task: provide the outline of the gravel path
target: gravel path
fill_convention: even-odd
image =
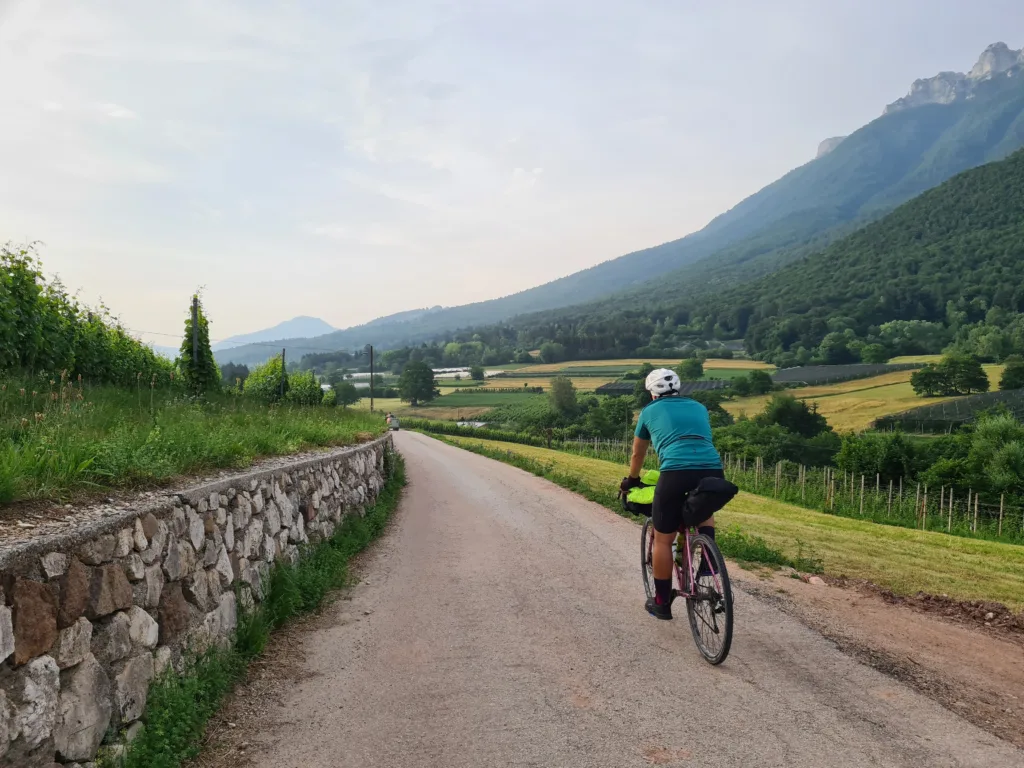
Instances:
[[[396,443],[406,457],[410,483],[393,527],[366,563],[367,580],[333,608],[334,616],[304,638],[305,669],[252,740],[246,756],[264,768],[551,766],[734,766],[739,767],[868,766],[1020,768],[1024,754],[892,679],[854,661],[812,630],[741,590],[736,596],[737,630],[730,659],[720,668],[709,667],[695,651],[683,610],[674,622],[657,622],[643,612],[637,526],[581,498],[516,469],[412,433],[398,433]]]

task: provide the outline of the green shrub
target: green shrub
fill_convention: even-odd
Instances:
[[[279,402],[282,398],[282,392],[286,395],[289,389],[289,378],[283,369],[282,359],[275,357],[252,369],[244,384],[244,394],[260,402],[267,404]]]
[[[337,392],[332,388],[323,393],[322,405],[329,407],[333,407],[337,405]]]
[[[209,321],[205,314],[197,292],[192,298],[196,307],[197,325],[197,338],[193,339],[193,320],[191,307],[185,323],[185,331],[178,358],[178,366],[184,385],[189,392],[199,395],[218,390],[221,384],[221,372],[215,361],[210,345],[209,330]],[[194,357],[194,349],[198,354]]]
[[[289,378],[289,389],[286,396],[288,401],[301,405],[319,405],[323,399],[323,391],[312,370],[292,374]]]

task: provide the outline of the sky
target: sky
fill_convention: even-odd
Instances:
[[[1024,4],[1017,0],[979,0],[971,4],[920,0],[463,0],[176,0],[0,0],[0,242],[38,242],[45,269],[92,305],[102,301],[146,340],[175,345],[194,290],[201,287],[214,339],[265,328],[297,315],[315,315],[340,328],[415,307],[462,304],[517,292],[635,250],[684,236],[791,169],[811,160],[821,139],[854,131],[907,91],[913,80],[945,70],[968,71],[988,43],[1024,46]]]

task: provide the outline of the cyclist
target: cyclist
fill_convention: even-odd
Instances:
[[[640,413],[636,427],[629,473],[619,486],[624,493],[641,484],[639,478],[648,449],[652,442],[660,463],[660,475],[656,485],[652,510],[652,520],[655,531],[652,562],[656,595],[646,601],[645,608],[651,615],[663,620],[671,620],[673,554],[672,544],[683,525],[698,524],[698,532],[714,539],[715,523],[713,514],[706,519],[690,520],[684,505],[688,494],[696,489],[704,478],[724,478],[721,459],[713,444],[709,413],[703,404],[680,395],[680,379],[673,370],[659,369],[648,374],[644,385],[654,399]]]

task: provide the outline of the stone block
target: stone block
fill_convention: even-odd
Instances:
[[[134,589],[133,602],[147,608],[156,608],[159,604],[162,591],[165,582],[162,567],[158,564],[154,564],[146,569],[143,581],[137,584]]]
[[[132,552],[121,562],[126,576],[130,582],[137,582],[142,580],[145,576],[146,568],[140,556],[137,552]]]
[[[87,618],[93,620],[131,607],[133,600],[133,594],[131,586],[121,568],[116,565],[104,565],[94,570],[91,581],[89,600],[86,612]]]
[[[144,529],[142,519],[136,518],[134,523],[133,532],[133,541],[135,549],[140,552],[146,550],[149,546],[149,542]]]
[[[109,726],[113,707],[110,679],[101,664],[90,654],[79,665],[64,676],[58,702],[56,726],[54,732],[54,743],[59,757],[64,760],[90,760],[94,758]]]
[[[203,573],[207,581],[207,588],[210,601],[217,601],[225,589],[221,586],[221,579],[220,575],[215,569],[211,568]]]
[[[12,613],[10,608],[0,604],[0,663],[2,663],[15,652],[15,644]]]
[[[14,637],[14,665],[22,665],[34,658],[48,652],[57,640],[57,625],[58,603],[54,591],[49,585],[21,578],[16,578],[11,592],[12,614]]]
[[[272,500],[267,503],[264,514],[264,532],[272,536],[277,534],[281,529],[281,517],[278,505]]]
[[[41,656],[30,661],[24,668],[21,678],[15,686],[17,698],[12,730],[18,734],[28,748],[33,749],[51,737],[56,723],[58,698],[60,689],[59,670],[55,660],[49,656]]]
[[[140,555],[146,565],[150,565],[160,559],[164,552],[169,536],[169,530],[166,522],[162,521],[157,521],[154,535],[149,537],[150,541],[149,547],[144,551]]]
[[[193,549],[198,551],[202,545],[205,538],[206,532],[205,525],[202,517],[194,512],[190,511],[187,516],[188,532],[188,537]]]
[[[57,579],[66,573],[69,562],[68,556],[62,553],[54,552],[41,557],[41,564],[45,577],[49,580]]]
[[[127,614],[123,612],[119,612],[105,622],[94,625],[91,647],[92,654],[103,663],[110,664],[126,658],[131,653],[131,622]]]
[[[214,570],[220,580],[221,587],[224,589],[229,589],[234,580],[236,572],[228,555],[226,547],[222,547],[217,560]]]
[[[159,637],[159,626],[150,614],[138,606],[133,606],[127,613],[129,621],[129,636],[133,646],[151,650],[156,647]]]
[[[149,684],[154,675],[153,654],[147,651],[129,660],[115,677],[114,684],[114,704],[118,724],[126,725],[140,719],[145,709]]]
[[[173,582],[177,581],[181,578],[183,571],[183,566],[180,548],[177,539],[171,538],[167,545],[167,550],[164,556],[162,564],[164,573],[168,581]]]
[[[197,569],[182,582],[184,595],[187,601],[195,606],[199,610],[204,612],[209,609],[209,583],[205,570],[201,569]]]
[[[277,543],[274,537],[268,534],[264,536],[264,540],[260,548],[260,559],[268,562],[273,562],[277,554]]]
[[[235,541],[235,533],[233,515],[229,514],[226,519],[223,535],[224,544],[228,552],[230,552],[234,549]]]
[[[221,634],[224,636],[229,636],[233,634],[237,628],[237,601],[234,593],[225,593],[218,600],[218,610]]]
[[[178,538],[184,535],[188,529],[187,513],[185,509],[181,508],[175,508],[170,517],[169,532],[172,538]],[[187,509],[194,514],[190,507]]]
[[[76,558],[71,558],[66,572],[59,580],[60,599],[58,613],[58,628],[65,628],[75,623],[85,612],[88,606],[90,589],[92,578],[92,569],[85,566]]]
[[[160,628],[160,634],[159,643],[164,644],[172,644],[177,640],[187,631],[190,619],[189,606],[183,594],[181,582],[172,582],[166,586],[161,597],[158,614],[158,621]]]
[[[152,540],[158,531],[159,526],[159,522],[155,516],[151,513],[147,513],[141,520],[144,534],[148,540]]]
[[[164,673],[171,665],[172,659],[172,649],[166,646],[162,646],[156,649],[154,656],[154,676],[158,677]]]
[[[113,553],[113,557],[126,557],[134,548],[134,540],[132,528],[124,528],[117,533],[115,545]]]
[[[116,537],[112,534],[104,534],[88,541],[79,547],[78,553],[79,557],[85,564],[95,566],[110,562],[113,558],[116,545]]]
[[[81,663],[91,652],[91,646],[93,627],[90,621],[82,616],[70,627],[60,630],[57,642],[55,658],[59,668],[63,670]]]

